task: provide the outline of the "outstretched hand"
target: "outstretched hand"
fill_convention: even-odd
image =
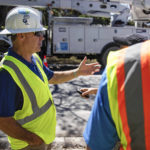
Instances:
[[[98,93],[97,92],[97,88],[81,88],[80,91],[82,92],[82,96],[85,97],[86,95],[90,95]]]
[[[99,72],[101,67],[101,66],[98,62],[94,63],[86,64],[87,58],[88,57],[84,57],[84,58],[80,64],[78,68],[78,75],[84,75],[82,76],[91,75],[95,73],[95,72]]]

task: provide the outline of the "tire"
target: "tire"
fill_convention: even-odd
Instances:
[[[100,61],[103,67],[105,67],[107,62],[107,57],[110,51],[115,51],[121,48],[120,47],[118,44],[117,44],[113,42],[110,43],[105,46],[104,47],[102,51],[101,58],[100,56]]]

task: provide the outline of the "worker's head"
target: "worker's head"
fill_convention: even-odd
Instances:
[[[25,36],[29,37],[29,35],[35,35],[33,36],[38,37],[42,40],[44,39],[42,33],[43,32],[47,29],[45,28],[44,28],[41,22],[42,17],[40,12],[36,9],[30,7],[22,6],[18,6],[20,7],[16,7],[11,10],[8,13],[6,17],[5,24],[5,29],[0,32],[0,34],[4,34],[11,35],[12,37],[12,39],[13,45],[17,37],[21,37]],[[31,39],[32,41],[33,43],[35,39]]]
[[[143,42],[149,39],[148,38],[147,36],[144,36],[140,34],[131,34],[133,35],[125,36],[126,37],[117,36],[113,37],[114,42],[120,46],[122,48],[130,46],[138,43]]]

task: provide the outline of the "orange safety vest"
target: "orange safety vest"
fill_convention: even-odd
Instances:
[[[107,61],[107,71],[108,87],[107,85],[109,103],[110,107],[111,114],[116,127],[117,133],[120,139],[121,145],[120,150],[150,150],[150,92],[150,41],[145,41],[147,42],[137,44],[121,50],[114,52],[110,52]]]

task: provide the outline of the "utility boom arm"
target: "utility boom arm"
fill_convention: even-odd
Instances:
[[[76,10],[82,13],[83,14],[89,14],[95,16],[110,17],[110,13],[118,13],[122,11],[125,7],[126,6],[120,5],[120,2],[108,2],[104,0],[105,1],[95,0],[0,0],[0,5],[15,5],[13,6],[20,5],[26,5],[34,7],[45,7],[49,6],[52,8],[70,9]]]
[[[150,16],[149,14],[150,12],[150,0],[0,0],[0,5],[15,5],[13,6],[20,5],[26,5],[34,7],[45,7],[49,6],[52,8],[71,9],[76,10],[82,13],[83,14],[89,14],[95,16],[110,17],[110,13],[114,13],[116,14],[122,12],[125,8],[125,6],[121,4],[123,3],[128,4],[130,5],[132,10],[131,13],[133,17],[133,19],[138,20],[149,20]]]
[[[118,14],[124,10],[126,6],[122,5],[122,3],[124,3],[130,5],[131,9],[131,13],[133,17],[133,19],[138,20],[149,20],[150,16],[149,14],[150,12],[150,0],[0,0],[0,5],[10,5],[14,6],[19,5],[26,5],[34,7],[45,7],[49,6],[52,8],[71,9],[76,10],[82,13],[83,14],[89,14],[93,16],[111,17],[110,13]]]

